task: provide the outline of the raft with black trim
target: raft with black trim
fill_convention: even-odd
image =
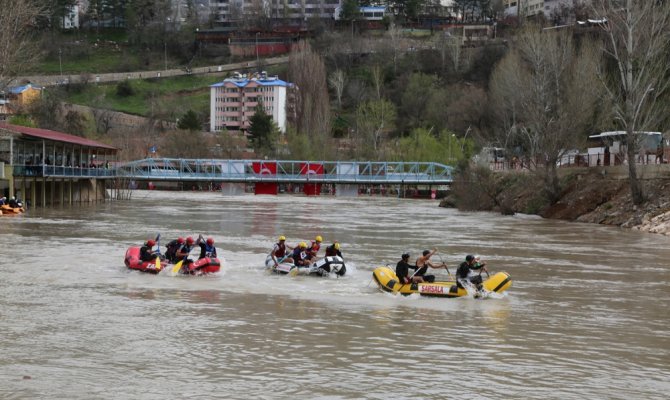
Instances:
[[[466,289],[458,287],[455,281],[438,281],[431,283],[426,282],[422,283],[414,283],[402,284],[393,270],[386,266],[382,266],[373,269],[373,277],[380,289],[387,292],[398,293],[405,295],[417,293],[423,296],[442,297],[446,297],[450,298],[466,296],[468,293]],[[489,292],[501,293],[508,289],[512,283],[511,277],[505,272],[498,272],[482,282],[484,289]]]
[[[280,274],[288,274],[292,276],[301,275],[326,276],[332,273],[340,277],[345,275],[346,271],[346,266],[342,258],[338,256],[328,256],[318,260],[310,266],[302,267],[298,267],[291,263],[282,262],[275,266],[271,256],[267,256],[265,263],[266,267],[273,272]]]
[[[159,259],[154,260],[150,261],[140,261],[140,246],[134,246],[127,249],[124,260],[125,265],[130,269],[139,271],[144,272],[156,274],[160,272],[163,268],[163,266]]]

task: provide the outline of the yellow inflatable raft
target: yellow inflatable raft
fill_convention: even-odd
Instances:
[[[394,271],[386,265],[373,269],[373,278],[380,288],[383,291],[407,295],[418,293],[423,296],[444,297],[459,297],[467,295],[467,291],[463,288],[459,288],[455,281],[438,281],[431,283],[426,282],[424,283],[401,284]],[[482,282],[485,290],[490,292],[501,293],[508,289],[512,283],[511,277],[505,272],[498,272]]]

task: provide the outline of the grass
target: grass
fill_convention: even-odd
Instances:
[[[209,85],[221,81],[221,77],[189,75],[180,77],[159,79],[135,80],[130,82],[134,92],[131,96],[124,97],[116,95],[116,84],[102,85],[88,84],[79,91],[71,91],[67,93],[65,101],[71,103],[109,109],[141,116],[153,115],[172,120],[191,109],[197,113],[209,113]]]

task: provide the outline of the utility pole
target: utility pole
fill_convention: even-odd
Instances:
[[[257,61],[257,67],[259,70],[260,73],[260,67],[259,52],[258,43],[258,39],[260,32],[256,32],[255,37],[255,42]]]
[[[62,61],[62,48],[59,48],[59,65],[60,71],[61,83],[63,79]]]

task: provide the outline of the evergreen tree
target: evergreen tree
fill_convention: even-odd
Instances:
[[[268,115],[263,108],[262,103],[258,103],[255,109],[255,113],[250,119],[250,124],[248,132],[251,138],[251,144],[258,156],[274,154],[275,144],[279,133],[279,129],[272,119],[272,116]]]
[[[192,110],[188,110],[181,118],[178,123],[178,128],[185,130],[196,131],[201,130],[201,123],[199,118],[197,114]]]

